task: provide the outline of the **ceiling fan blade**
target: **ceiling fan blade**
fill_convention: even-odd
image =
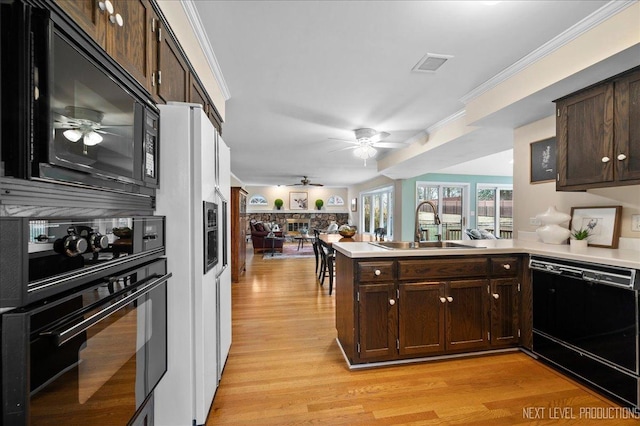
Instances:
[[[324,186],[323,184],[313,183],[309,183],[308,185],[312,186],[316,186],[320,187]]]
[[[337,150],[328,151],[328,153],[340,152],[342,151],[349,150],[353,150],[359,147],[359,145],[355,145],[357,146],[350,146],[342,148],[336,149]]]
[[[374,143],[386,138],[389,136],[390,136],[390,134],[386,132],[379,132],[371,137],[371,141],[374,142]]]
[[[343,142],[349,143],[350,144],[359,145],[359,142],[352,140],[348,140],[336,138],[329,138],[329,140],[333,140]]]
[[[379,148],[397,148],[406,147],[407,145],[403,143],[389,142],[377,142],[373,144],[374,147]]]

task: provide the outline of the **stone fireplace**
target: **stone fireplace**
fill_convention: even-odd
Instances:
[[[347,224],[349,217],[349,213],[288,213],[274,211],[270,212],[258,212],[248,213],[248,223],[252,220],[260,222],[278,223],[279,228],[290,235],[295,235],[299,234],[299,229],[303,228],[307,228],[311,233],[313,229],[327,229],[330,223],[335,221],[338,225]]]

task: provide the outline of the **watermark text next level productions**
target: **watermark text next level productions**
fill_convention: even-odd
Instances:
[[[522,411],[522,415],[524,419],[547,419],[551,420],[572,419],[596,420],[615,419],[623,420],[624,419],[633,419],[640,420],[640,410],[636,408],[618,407],[524,407]]]

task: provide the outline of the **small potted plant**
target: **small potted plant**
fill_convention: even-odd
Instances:
[[[586,248],[588,245],[588,238],[590,235],[590,230],[581,228],[578,230],[573,230],[571,234],[570,245],[576,248]]]
[[[318,210],[322,210],[321,209],[324,204],[323,200],[321,199],[317,199],[315,202],[315,204]]]
[[[278,210],[282,210],[281,209],[284,203],[283,200],[278,198],[279,199],[275,199],[274,204]]]

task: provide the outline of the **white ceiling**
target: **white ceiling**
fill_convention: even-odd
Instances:
[[[353,129],[371,127],[391,134],[384,142],[405,142],[464,108],[462,97],[608,3],[604,1],[506,1],[490,6],[481,1],[198,1],[193,2],[231,94],[227,102],[223,137],[232,150],[232,172],[247,186],[297,183],[303,175],[330,186],[345,186],[360,183],[379,175],[376,161],[367,160],[367,167],[349,151],[338,151],[347,144],[332,139],[353,139]],[[423,156],[385,171],[384,175],[401,178],[431,172],[482,171],[468,162],[472,150],[475,157],[511,150],[512,127],[481,132],[444,149],[429,151],[428,161]],[[427,52],[454,56],[435,73],[417,73],[410,70]],[[530,114],[553,114],[552,97],[539,96],[531,102],[518,104],[518,121]],[[508,175],[513,165],[501,160],[506,169],[490,168],[493,174]],[[387,150],[380,150],[378,156],[383,156]]]

